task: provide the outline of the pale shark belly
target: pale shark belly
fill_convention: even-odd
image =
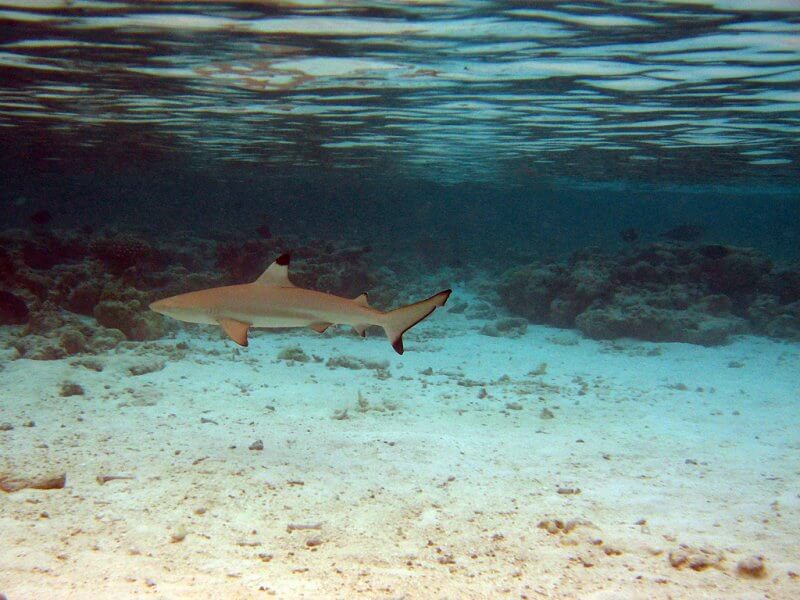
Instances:
[[[250,324],[254,327],[267,328],[292,327],[306,327],[313,324],[326,323],[340,325],[353,325],[366,323],[370,324],[375,320],[364,315],[353,314],[340,312],[330,313],[323,311],[299,310],[275,310],[268,313],[255,315],[241,314],[237,316],[231,315],[231,317]]]
[[[262,305],[255,309],[248,307],[239,307],[235,309],[213,309],[209,311],[209,323],[218,323],[220,319],[233,319],[250,325],[254,327],[266,328],[285,327],[303,327],[318,321],[311,311]]]

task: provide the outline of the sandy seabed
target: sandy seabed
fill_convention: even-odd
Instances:
[[[0,492],[0,590],[11,600],[35,598],[547,598],[797,598],[800,589],[800,346],[745,336],[722,348],[634,342],[596,343],[569,331],[534,326],[515,340],[479,335],[482,322],[439,311],[406,335],[406,355],[396,356],[384,338],[302,331],[253,333],[249,349],[238,350],[211,328],[195,328],[170,341],[140,344],[88,359],[4,361],[0,373],[0,421],[13,427],[0,432],[0,473],[17,477],[67,473],[64,489]],[[278,359],[279,351],[297,345],[309,361]],[[754,577],[738,568],[740,561],[757,565],[760,556],[765,570]],[[85,393],[62,397],[65,382],[79,384]]]

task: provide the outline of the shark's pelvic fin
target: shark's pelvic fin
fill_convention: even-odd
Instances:
[[[361,324],[353,326],[353,329],[359,336],[364,337],[366,336],[366,330],[369,325],[367,324]]]
[[[428,316],[438,307],[444,306],[451,293],[450,289],[440,292],[427,299],[384,313],[382,325],[390,342],[397,353],[402,355],[404,351],[402,336],[405,332]]]
[[[318,323],[313,323],[309,325],[311,329],[319,333],[324,333],[331,325],[331,323],[320,322]]]
[[[283,287],[294,287],[288,277],[288,267],[290,263],[290,254],[283,254],[276,259],[255,282],[256,284]]]
[[[227,335],[235,342],[241,346],[248,346],[248,340],[247,335],[250,324],[235,319],[225,318],[219,319],[219,323]]]

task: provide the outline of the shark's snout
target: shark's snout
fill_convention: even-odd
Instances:
[[[150,310],[161,314],[165,314],[168,308],[168,304],[166,299],[156,301],[152,302],[149,306]]]

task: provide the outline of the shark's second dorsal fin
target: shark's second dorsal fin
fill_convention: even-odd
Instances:
[[[288,268],[290,261],[290,254],[283,254],[275,260],[255,282],[256,284],[283,287],[294,287],[288,278]]]
[[[368,300],[368,294],[365,292],[353,299],[353,300],[356,304],[367,307],[369,307]]]

